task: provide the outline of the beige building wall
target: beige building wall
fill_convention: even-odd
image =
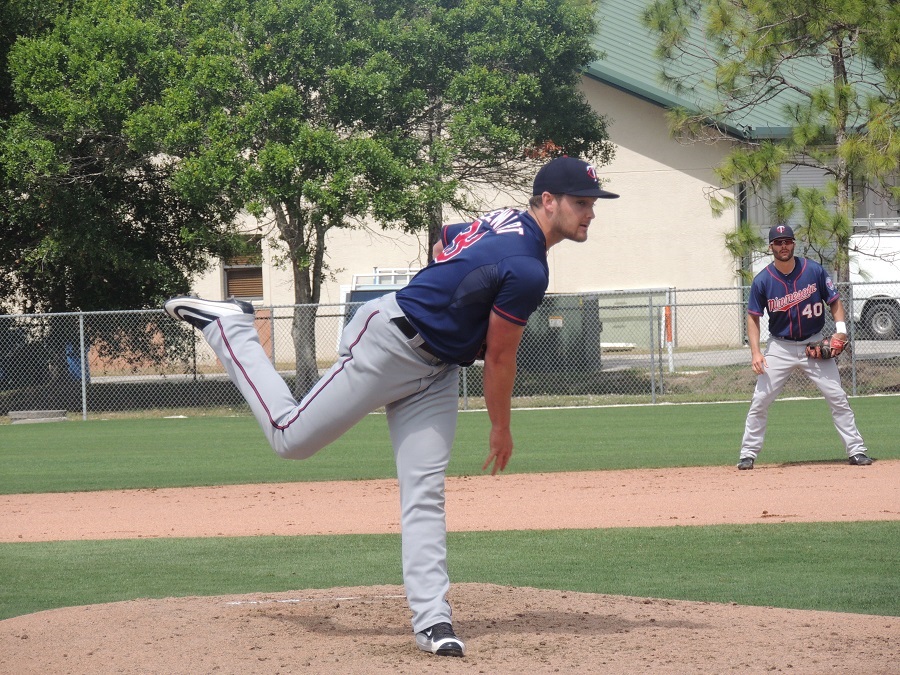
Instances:
[[[737,217],[733,210],[717,218],[713,217],[706,195],[717,183],[712,169],[721,161],[728,148],[703,144],[679,144],[669,134],[663,108],[590,79],[584,79],[583,90],[593,107],[609,117],[610,135],[617,148],[612,164],[600,170],[606,187],[622,196],[617,200],[598,200],[597,214],[588,244],[581,246],[558,246],[551,250],[553,272],[550,290],[556,292],[594,290],[676,287],[684,288],[729,287],[737,285],[736,264],[724,248],[725,234],[736,229]]]
[[[371,274],[375,268],[395,267],[399,268],[420,267],[428,260],[425,252],[427,234],[412,235],[397,231],[383,230],[376,227],[355,229],[334,229],[329,233],[327,243],[327,257],[330,277],[323,283],[321,298],[322,304],[337,304],[342,302],[342,288],[349,287],[354,274]],[[284,258],[283,250],[274,249],[268,240],[263,240],[263,279],[264,305],[294,305],[293,280],[290,270],[278,261]],[[194,287],[195,292],[202,297],[213,299],[223,299],[225,295],[223,266],[219,264],[197,280]],[[256,226],[256,222],[248,222],[248,229],[253,230]]]
[[[728,148],[703,144],[679,144],[669,135],[664,109],[587,77],[582,88],[590,103],[610,119],[609,131],[617,152],[612,164],[599,169],[606,188],[622,195],[618,200],[598,200],[588,242],[581,244],[563,242],[549,251],[550,294],[657,288],[711,288],[738,287],[735,262],[724,249],[725,234],[737,226],[734,211],[714,219],[706,195],[716,186],[713,170]],[[331,231],[328,238],[329,277],[323,284],[321,302],[327,304],[340,304],[355,275],[371,274],[376,268],[423,266],[427,260],[425,234],[413,235],[372,228]],[[293,293],[290,271],[271,262],[279,256],[264,243],[264,305],[293,305]],[[203,297],[218,299],[224,298],[224,277],[221,265],[196,281],[195,291]],[[684,316],[679,320],[678,341],[686,345],[709,338],[709,326]],[[718,336],[725,341],[735,340],[743,318],[738,315],[725,317]],[[489,194],[490,206],[525,205],[528,195]],[[461,217],[448,213],[448,223]]]

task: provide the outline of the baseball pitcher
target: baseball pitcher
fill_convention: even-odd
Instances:
[[[516,370],[516,354],[528,317],[539,306],[548,285],[547,249],[564,240],[585,242],[597,199],[619,196],[600,189],[595,169],[583,160],[563,156],[544,165],[535,178],[528,210],[501,209],[472,222],[444,227],[435,261],[419,272],[404,289],[363,304],[343,332],[337,362],[299,403],[262,350],[254,324],[252,305],[236,301],[215,302],[191,297],[172,298],[164,304],[168,314],[199,328],[242,393],[276,454],[288,459],[304,459],[334,441],[367,414],[384,406],[395,457],[400,492],[403,578],[417,645],[421,650],[444,656],[464,656],[464,643],[453,631],[449,606],[444,486],[457,420],[460,366],[484,358],[484,394],[491,425],[485,469],[504,470],[514,450],[510,425],[511,397]]]

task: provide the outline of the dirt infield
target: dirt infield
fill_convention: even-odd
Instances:
[[[896,673],[900,657],[900,618],[611,596],[457,583],[451,589],[455,623],[469,650],[466,659],[435,658],[417,651],[411,638],[408,612],[400,587],[348,588],[239,596],[145,600],[46,611],[0,622],[0,673],[374,673],[388,672],[575,673]],[[760,466],[752,472],[737,472],[733,467],[470,477],[447,481],[448,521],[450,531],[699,525],[729,523],[900,520],[900,461],[880,461],[870,467],[850,467],[842,462]],[[399,522],[395,480],[342,483],[289,484],[0,497],[0,542],[156,537],[398,532]]]

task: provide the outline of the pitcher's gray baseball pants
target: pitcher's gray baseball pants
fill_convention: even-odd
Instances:
[[[758,378],[747,417],[739,458],[756,458],[761,450],[766,430],[768,409],[783,389],[791,373],[796,369],[802,370],[819,389],[830,407],[834,424],[842,440],[848,457],[867,451],[855,421],[855,417],[841,383],[836,359],[809,359],[805,352],[806,343],[822,338],[820,333],[803,342],[794,342],[773,338],[769,340],[765,353],[767,368]]]
[[[248,403],[274,451],[283,458],[306,459],[336,439],[369,413],[385,406],[398,476],[401,506],[403,578],[415,633],[441,622],[450,622],[450,608],[445,598],[450,586],[446,563],[445,474],[455,433],[458,407],[458,365],[443,363],[420,348],[422,338],[407,339],[391,319],[403,315],[392,294],[363,304],[341,334],[338,360],[298,404],[262,348],[251,315],[227,316],[211,323],[202,332]]]

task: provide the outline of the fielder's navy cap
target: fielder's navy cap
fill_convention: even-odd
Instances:
[[[777,239],[795,239],[793,229],[787,225],[776,225],[770,228],[768,238],[770,243]]]
[[[554,159],[542,167],[538,172],[534,180],[533,195],[540,195],[546,192],[553,194],[565,194],[577,196],[604,198],[619,198],[617,194],[600,189],[597,174],[593,166],[582,160],[571,157],[565,156]]]

